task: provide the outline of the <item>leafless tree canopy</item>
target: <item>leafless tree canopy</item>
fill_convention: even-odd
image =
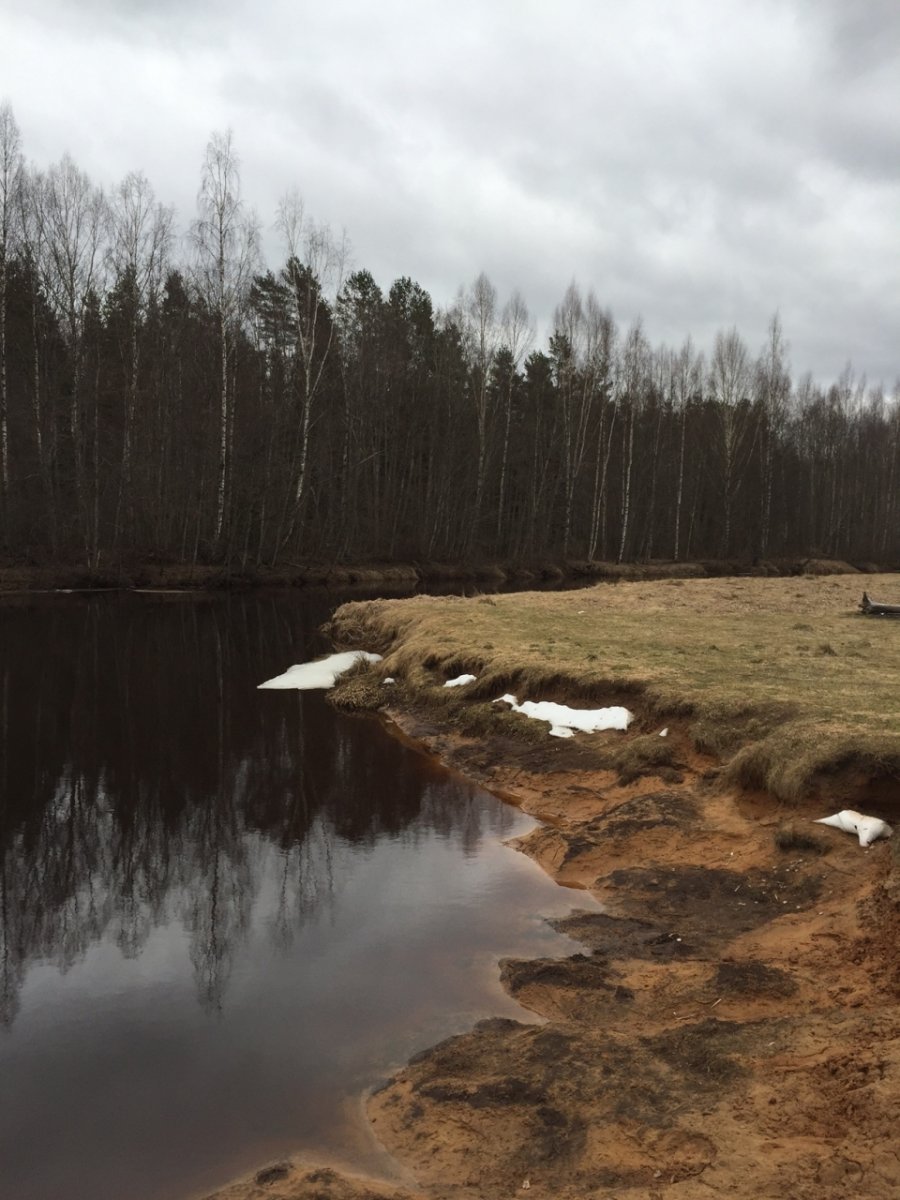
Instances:
[[[560,301],[545,348],[538,347],[526,300],[517,292],[504,297],[482,272],[447,311],[437,311],[425,289],[405,276],[383,291],[368,271],[350,266],[346,240],[311,218],[297,192],[286,193],[275,216],[285,261],[274,271],[261,262],[258,220],[243,201],[240,168],[231,133],[212,135],[201,165],[196,217],[181,248],[174,237],[174,218],[139,172],[105,195],[67,156],[44,172],[26,170],[12,109],[0,107],[0,549],[10,559],[83,561],[95,567],[128,557],[224,563],[233,568],[302,560],[726,558],[745,561],[807,554],[886,562],[900,560],[900,387],[887,396],[850,368],[829,388],[792,376],[788,342],[776,313],[761,347],[750,347],[737,329],[723,329],[705,360],[689,339],[682,347],[652,346],[640,322],[620,330],[605,302],[573,281]]]

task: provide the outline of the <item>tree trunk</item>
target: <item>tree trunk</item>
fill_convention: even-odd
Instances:
[[[684,486],[685,452],[685,447],[687,416],[687,404],[682,404],[681,423],[675,509],[675,522],[673,556],[674,561],[679,561],[680,547],[680,528]]]
[[[627,454],[626,456],[625,431],[623,426],[623,482],[621,532],[617,562],[621,563],[624,559],[627,539],[631,501],[631,484],[633,461],[634,435],[634,412],[635,406],[633,402],[629,404],[629,412],[627,426]]]
[[[220,384],[219,435],[216,512],[213,542],[217,549],[220,544],[225,516],[228,455],[228,403],[229,399],[228,378],[228,340],[226,315],[223,307],[220,311],[219,320]]]

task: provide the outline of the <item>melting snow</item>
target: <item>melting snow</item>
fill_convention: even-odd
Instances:
[[[891,826],[877,817],[865,816],[853,810],[843,810],[838,813],[826,818],[819,819],[814,823],[820,823],[837,828],[849,833],[857,833],[860,846],[866,847],[879,838],[890,838],[893,833]]]
[[[334,654],[323,659],[307,663],[294,665],[281,675],[268,680],[257,686],[261,689],[297,689],[301,690],[326,689],[333,687],[338,677],[355,665],[358,661],[376,662],[381,660],[381,655],[359,650]]]
[[[537,702],[525,701],[520,705],[514,695],[506,694],[493,702],[505,702],[515,711],[534,719],[546,721],[551,725],[550,736],[573,737],[575,731],[592,732],[611,729],[625,731],[633,718],[633,714],[624,707],[614,706],[591,710],[580,710],[552,702]]]
[[[474,674],[462,674],[455,678],[447,681],[442,685],[446,688],[461,686],[475,681],[476,677]]]

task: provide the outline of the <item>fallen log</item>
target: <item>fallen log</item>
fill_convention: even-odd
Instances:
[[[900,617],[900,604],[885,604],[874,601],[869,598],[867,593],[864,590],[860,607],[860,612],[865,615],[880,616],[891,616]]]

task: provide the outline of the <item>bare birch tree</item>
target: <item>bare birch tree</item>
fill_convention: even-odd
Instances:
[[[69,346],[72,374],[68,410],[68,422],[76,503],[86,550],[90,556],[97,549],[89,545],[91,536],[85,484],[86,464],[82,424],[83,338],[89,306],[102,290],[104,258],[109,221],[108,205],[101,189],[93,185],[67,154],[59,163],[51,167],[46,174],[34,176],[30,190],[35,219],[39,229],[37,243],[41,252],[38,264],[45,289],[59,319]]]
[[[4,100],[0,105],[0,513],[4,522],[8,521],[9,487],[8,397],[6,318],[9,262],[15,248],[17,231],[16,217],[19,210],[18,196],[22,179],[22,158],[20,133],[9,102]]]
[[[569,552],[572,537],[576,495],[590,440],[590,436],[599,398],[599,387],[612,324],[610,314],[601,308],[593,292],[584,301],[574,281],[568,288],[554,315],[554,332],[550,344],[556,379],[561,416],[563,472],[563,517],[562,546],[564,555]]]
[[[846,478],[848,467],[845,449],[848,432],[861,409],[866,389],[865,376],[857,376],[852,364],[848,362],[834,385],[829,389],[827,397],[828,410],[826,451],[830,470],[830,491],[826,548],[830,554],[836,555],[847,552],[845,526],[848,515]]]
[[[884,560],[887,556],[891,536],[895,537],[898,526],[898,510],[900,506],[897,495],[900,490],[900,379],[894,388],[887,424],[887,437],[885,441],[885,454],[887,465],[887,485],[884,492],[884,518],[876,550]]]
[[[148,306],[160,298],[172,242],[173,209],[156,202],[151,184],[142,173],[130,172],[116,190],[112,199],[112,260],[117,282],[124,291],[128,314],[127,383],[124,400],[121,469],[113,536],[118,539],[120,532],[120,515],[124,497],[132,504],[132,464],[135,415],[137,404],[140,358],[139,330],[146,317]]]
[[[474,407],[477,447],[474,511],[474,519],[470,527],[471,537],[476,537],[480,524],[486,480],[490,413],[490,397],[489,384],[491,371],[499,345],[500,333],[497,321],[497,291],[483,271],[478,276],[469,290],[460,299],[458,320],[469,365],[470,389]]]
[[[748,352],[735,328],[726,333],[719,332],[716,336],[709,374],[709,389],[715,412],[717,447],[719,458],[721,496],[723,508],[723,529],[721,553],[725,558],[731,553],[734,504],[741,486],[749,454],[751,412],[749,398],[752,376]]]
[[[673,547],[673,560],[679,562],[682,546],[681,533],[684,493],[688,419],[691,406],[701,398],[704,365],[702,356],[696,353],[689,336],[678,353],[672,356],[670,394],[678,428],[678,448],[676,478]]]
[[[295,189],[288,192],[279,203],[277,223],[287,254],[287,264],[282,274],[289,296],[293,362],[293,387],[296,405],[291,467],[292,473],[291,494],[285,506],[276,545],[279,552],[302,523],[309,485],[310,443],[316,400],[322,388],[324,374],[334,341],[335,325],[332,315],[342,284],[349,251],[345,237],[336,240],[327,224],[315,222],[306,215],[304,201]]]
[[[595,560],[601,540],[605,540],[608,474],[613,445],[613,435],[619,410],[617,381],[617,329],[609,310],[600,311],[592,294],[588,296],[587,321],[596,332],[591,338],[594,384],[597,394],[598,417],[596,421],[596,433],[594,459],[594,470],[587,555],[588,561]]]
[[[197,202],[198,212],[191,234],[196,255],[195,278],[200,293],[212,312],[217,325],[219,360],[219,381],[218,461],[213,543],[219,545],[223,532],[230,472],[234,396],[229,380],[236,332],[245,309],[248,292],[258,257],[258,228],[255,217],[246,213],[241,196],[240,165],[234,148],[232,131],[214,132],[206,148]]]
[[[775,450],[783,431],[791,389],[791,381],[786,357],[788,349],[783,336],[780,317],[776,312],[769,325],[766,344],[756,365],[756,393],[760,410],[759,431],[761,442],[761,469],[759,553],[764,556],[768,553],[771,532],[774,477]]]
[[[620,517],[620,538],[616,562],[623,561],[627,544],[632,506],[632,478],[633,470],[635,422],[648,385],[650,369],[650,348],[644,335],[641,322],[639,318],[628,332],[622,351],[621,386],[623,409],[622,444],[622,480]]]
[[[504,383],[503,401],[504,405],[504,421],[498,487],[496,538],[499,545],[501,541],[504,521],[514,382],[523,362],[533,343],[535,331],[531,316],[521,293],[516,289],[504,306],[501,316],[501,333],[503,345],[509,353],[511,369]]]
[[[44,429],[46,416],[43,391],[42,356],[44,336],[41,307],[42,294],[40,265],[43,260],[43,234],[39,211],[40,176],[24,167],[17,195],[18,223],[21,236],[21,264],[29,281],[28,300],[30,343],[29,347],[31,396],[30,420],[46,512],[46,524],[52,549],[55,554],[57,541],[57,511],[53,496],[53,483],[51,465],[52,447],[48,447]]]

